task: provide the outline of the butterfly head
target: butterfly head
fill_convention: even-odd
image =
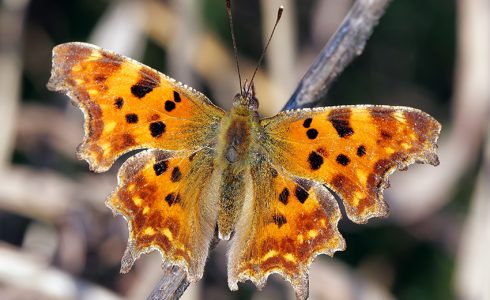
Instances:
[[[234,98],[233,105],[235,107],[243,107],[248,108],[248,109],[253,111],[257,111],[259,105],[258,100],[255,95],[255,90],[253,82],[247,82],[247,80],[245,80],[244,84],[240,92],[241,93],[236,94]]]

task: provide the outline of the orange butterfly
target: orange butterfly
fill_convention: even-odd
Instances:
[[[438,164],[435,148],[441,125],[428,114],[413,108],[369,105],[330,107],[283,111],[273,117],[261,119],[257,111],[258,105],[253,86],[247,85],[235,96],[232,110],[227,113],[215,106],[202,94],[138,62],[92,45],[81,43],[68,43],[54,47],[52,75],[48,84],[49,89],[66,93],[85,114],[85,138],[78,150],[79,157],[86,160],[95,172],[105,172],[119,156],[131,150],[148,148],[127,160],[120,169],[118,187],[108,198],[106,203],[115,213],[123,215],[128,222],[130,235],[127,249],[122,260],[122,271],[127,272],[142,253],[157,250],[162,254],[164,261],[182,267],[191,282],[201,279],[211,240],[216,230],[220,239],[231,239],[228,260],[228,285],[234,291],[240,281],[251,280],[261,288],[271,273],[279,273],[292,284],[299,299],[308,296],[308,267],[318,254],[331,254],[346,247],[337,227],[341,212],[331,190],[341,198],[349,219],[364,224],[369,218],[387,215],[387,207],[382,193],[387,184],[388,175],[415,162]]]

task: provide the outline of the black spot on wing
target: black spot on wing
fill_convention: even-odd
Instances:
[[[174,100],[174,101],[178,103],[181,102],[181,98],[179,93],[178,92],[174,90],[173,92]]]
[[[148,86],[143,85],[143,84],[139,82],[137,83],[131,87],[131,93],[135,96],[139,98],[142,98],[147,94],[152,91],[154,87]]]
[[[320,168],[324,161],[322,156],[316,152],[314,151],[313,151],[309,154],[308,161],[312,170],[317,170]]]
[[[133,124],[138,122],[138,117],[137,115],[133,113],[128,113],[130,114],[126,114],[125,119],[126,117],[126,122],[130,124]]]
[[[160,84],[160,77],[157,72],[147,68],[141,68],[140,73],[140,78],[137,83],[134,84],[130,89],[132,94],[140,99],[144,97]]]
[[[165,198],[165,200],[168,204],[170,206],[180,203],[180,195],[178,194],[173,193],[169,193]]]
[[[119,97],[117,98],[116,98],[114,102],[114,106],[118,109],[121,109],[123,106],[124,102],[123,98]]]
[[[350,159],[345,155],[343,154],[339,154],[336,158],[337,163],[342,164],[340,165],[346,166],[350,163]]]
[[[285,216],[280,214],[276,214],[272,216],[273,220],[273,221],[279,228],[284,225],[287,221]]]
[[[297,184],[295,191],[295,195],[299,202],[303,204],[306,200],[308,198],[309,194],[308,192],[298,185]]]
[[[312,122],[312,118],[308,118],[304,120],[303,125],[304,128],[309,128]]]
[[[167,169],[168,167],[168,162],[166,161],[162,161],[155,163],[153,166],[154,172],[155,170],[155,175],[158,176],[162,175]]]
[[[308,138],[311,139],[315,139],[318,135],[318,131],[316,129],[312,128],[310,129],[308,129],[306,133]]]
[[[279,195],[279,201],[285,205],[288,203],[289,195],[289,191],[287,187],[282,190],[282,191]]]
[[[167,100],[165,103],[165,110],[168,112],[170,112],[175,109],[176,106],[174,102],[170,100]]]
[[[156,121],[158,122],[154,122],[150,123],[149,128],[152,137],[156,138],[161,136],[165,131],[166,125],[161,121]]]
[[[338,108],[340,109],[335,109],[329,114],[328,119],[331,123],[341,138],[347,137],[352,135],[354,132],[350,125],[350,120],[351,110],[347,108]]]
[[[357,156],[361,157],[365,155],[366,153],[366,149],[364,145],[360,145],[357,149]]]
[[[179,168],[179,166],[178,168],[177,166],[173,168],[171,176],[171,180],[172,182],[176,182],[180,181],[181,177],[182,179],[182,174]]]

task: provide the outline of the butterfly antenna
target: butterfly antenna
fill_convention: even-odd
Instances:
[[[282,16],[282,15],[284,8],[282,5],[278,8],[277,17],[273,28],[265,47],[260,57],[256,67],[253,74],[251,78],[249,87],[247,91],[248,94],[248,92],[253,83],[254,78],[261,64],[266,52],[274,34],[276,28]]]
[[[234,32],[232,15],[231,8],[231,2],[230,0],[226,0],[227,15],[228,15],[229,22],[231,34],[233,45],[234,54],[235,58],[238,75],[239,79],[240,93],[242,93],[242,83],[239,65],[237,49],[236,41]]]

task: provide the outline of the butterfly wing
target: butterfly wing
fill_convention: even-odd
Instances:
[[[79,156],[87,161],[92,169],[99,172],[107,170],[120,155],[131,150],[142,148],[151,148],[128,159],[119,170],[119,185],[105,203],[116,213],[123,215],[128,222],[129,232],[128,246],[122,261],[122,271],[128,271],[136,259],[143,253],[158,249],[162,254],[164,261],[185,268],[190,282],[199,279],[202,275],[210,241],[214,235],[214,228],[216,221],[216,198],[208,188],[214,185],[214,153],[209,145],[217,136],[216,132],[224,112],[213,105],[205,96],[138,62],[92,45],[80,43],[69,43],[56,46],[53,51],[53,70],[48,86],[52,90],[64,92],[81,108],[85,116],[85,138],[78,151]]]
[[[230,289],[236,290],[238,281],[252,280],[259,288],[264,287],[267,277],[272,273],[280,274],[293,285],[299,299],[305,299],[308,294],[308,268],[315,256],[321,253],[331,255],[336,251],[344,249],[344,240],[336,227],[341,215],[338,205],[330,192],[322,185],[311,181],[294,177],[262,159],[252,165],[248,182],[249,193],[245,200],[241,215],[236,226],[229,253],[228,266],[228,280]]]
[[[169,150],[196,150],[215,138],[218,125],[224,113],[221,109],[213,105],[205,96],[158,72],[131,59],[89,44],[79,43],[67,43],[55,47],[53,51],[53,65],[52,74],[48,84],[48,89],[66,93],[85,114],[85,138],[78,151],[79,158],[87,160],[91,169],[100,172],[107,170],[120,155],[131,150],[142,148],[153,148]]]
[[[340,196],[345,206],[348,217],[358,223],[365,223],[370,217],[383,216],[387,214],[387,206],[383,199],[382,191],[388,185],[387,178],[396,168],[404,169],[415,161],[435,165],[439,163],[435,153],[436,143],[441,127],[437,121],[422,111],[407,107],[373,106],[364,106],[349,106],[299,110],[282,112],[274,117],[261,120],[261,124],[264,128],[263,148],[271,159],[273,164],[280,166],[289,173],[324,184]]]
[[[210,242],[214,235],[214,230],[217,216],[216,203],[217,197],[213,193],[212,187],[216,185],[217,176],[213,172],[213,150],[205,149],[195,152],[171,152],[151,149],[141,152],[127,160],[119,171],[118,180],[119,184],[116,190],[108,197],[106,204],[112,209],[114,213],[123,215],[128,222],[129,230],[129,238],[128,247],[122,260],[122,272],[128,272],[133,263],[141,254],[157,249],[162,255],[164,262],[180,266],[186,271],[190,281],[198,281],[202,276]]]
[[[260,287],[264,285],[268,275],[272,273],[279,273],[292,284],[300,300],[308,297],[308,268],[315,256],[322,253],[332,255],[336,251],[344,249],[345,243],[337,228],[337,224],[341,216],[338,204],[326,186],[339,195],[351,220],[362,223],[374,216],[384,216],[387,212],[387,207],[382,197],[382,190],[387,186],[387,176],[397,168],[405,168],[413,162],[423,162],[438,165],[438,160],[435,151],[435,145],[441,126],[430,116],[416,109],[384,106],[347,106],[339,107],[297,110],[283,112],[274,117],[261,120],[262,130],[255,157],[251,164],[247,187],[248,191],[235,231],[229,255],[229,285],[232,290],[237,289],[237,282],[250,280]]]

